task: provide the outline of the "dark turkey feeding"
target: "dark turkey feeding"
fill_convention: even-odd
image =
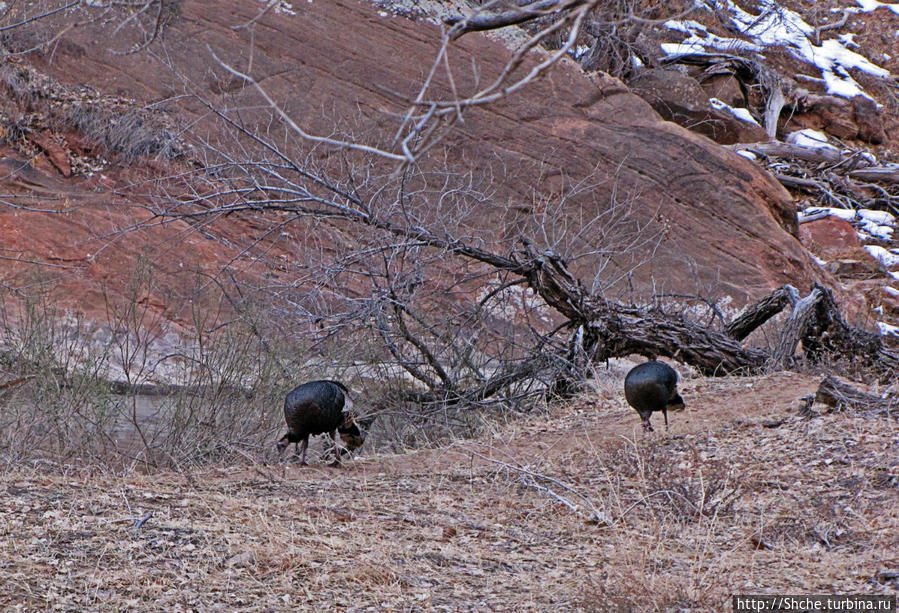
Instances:
[[[301,465],[305,465],[309,436],[327,433],[331,436],[334,455],[332,466],[339,466],[341,455],[360,447],[364,440],[364,433],[359,427],[352,414],[344,412],[346,386],[336,381],[320,380],[301,384],[286,395],[284,407],[284,413],[288,431],[278,442],[277,447],[280,453],[291,443],[296,443]],[[337,441],[338,432],[346,447],[340,448]]]
[[[677,383],[678,377],[676,371],[668,365],[655,359],[634,367],[626,376],[624,385],[626,401],[641,415],[644,432],[654,431],[650,421],[651,413],[661,411],[665,418],[666,430],[668,426],[667,411],[684,409],[684,402],[677,390]]]

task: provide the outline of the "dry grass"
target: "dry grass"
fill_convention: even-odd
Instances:
[[[899,568],[899,432],[896,422],[832,413],[805,420],[790,409],[793,391],[813,382],[790,377],[685,383],[688,412],[673,415],[672,434],[636,435],[637,417],[607,390],[534,420],[508,425],[481,439],[409,454],[367,456],[341,469],[287,465],[226,466],[187,473],[114,474],[54,465],[19,467],[0,474],[1,609],[8,610],[152,610],[539,611],[562,610],[621,611],[729,610],[730,594],[778,591],[794,593],[896,593],[898,586],[877,574]],[[779,404],[757,405],[758,398],[740,392],[748,385],[783,395]],[[729,394],[743,399],[744,407],[718,413],[707,410]]]

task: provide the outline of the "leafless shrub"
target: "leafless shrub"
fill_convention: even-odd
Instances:
[[[184,156],[190,150],[166,113],[160,106],[138,107],[133,100],[105,96],[88,87],[70,88],[34,71],[26,66],[14,63],[0,64],[0,87],[6,95],[7,121],[4,139],[15,146],[27,140],[31,133],[49,128],[62,133],[73,129],[100,147],[102,155],[127,164],[137,158],[148,156],[168,160]]]
[[[184,142],[169,124],[164,113],[146,108],[141,109],[135,108],[109,109],[99,104],[84,104],[71,107],[62,116],[63,124],[72,126],[88,139],[100,143],[107,155],[126,163],[141,157],[153,157],[166,160],[178,158],[184,156],[188,149]]]
[[[64,317],[47,300],[29,298],[24,301],[22,315],[11,322],[10,304],[3,304],[4,315],[2,365],[5,378],[25,378],[25,382],[0,395],[0,454],[6,462],[16,462],[49,453],[53,457],[64,461],[75,457],[102,458],[110,443],[109,434],[114,428],[115,406],[109,386],[102,380],[104,354],[86,342],[85,323],[79,318]]]
[[[719,461],[704,462],[695,450],[677,453],[668,446],[654,443],[636,443],[621,447],[609,457],[610,468],[636,481],[639,487],[640,497],[631,505],[644,505],[661,514],[697,521],[731,514],[743,488],[727,463]]]
[[[57,311],[49,300],[5,298],[0,383],[21,378],[23,383],[0,392],[0,454],[7,463],[43,457],[58,461],[79,460],[123,466],[139,465],[181,467],[224,460],[262,458],[283,421],[281,392],[293,382],[284,378],[283,357],[260,345],[258,337],[240,321],[224,326],[211,322],[198,299],[191,326],[174,333],[168,327],[167,320],[142,299],[154,281],[149,267],[137,271],[124,298],[107,297],[107,323],[99,328],[86,324],[82,318]]]

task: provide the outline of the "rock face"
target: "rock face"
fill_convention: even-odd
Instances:
[[[632,266],[628,297],[638,299],[656,290],[729,298],[737,306],[787,282],[805,290],[811,281],[831,281],[787,230],[795,216],[789,193],[750,161],[664,119],[619,81],[600,74],[588,79],[573,63],[564,62],[545,77],[503,101],[471,111],[428,163],[489,182],[490,198],[483,203],[483,235],[501,235],[510,249],[516,237],[509,229],[534,227],[541,195],[560,197],[574,182],[591,185],[566,199],[560,214],[585,221],[621,205],[633,232],[656,227],[657,241],[621,255],[619,277]],[[100,91],[134,99],[137,106],[154,103],[213,140],[220,138],[205,106],[185,92],[193,92],[214,105],[259,105],[259,96],[217,65],[210,52],[244,70],[252,54],[252,72],[293,119],[314,133],[330,133],[338,126],[356,126],[369,142],[386,143],[397,127],[395,117],[384,112],[405,108],[390,91],[413,96],[436,53],[440,33],[432,26],[396,17],[383,17],[370,5],[348,0],[304,3],[296,15],[270,11],[258,19],[252,38],[248,29],[233,29],[256,18],[260,6],[240,0],[221,0],[215,3],[185,0],[156,44],[174,64],[178,78],[147,53],[111,54],[108,34],[97,23],[70,29],[51,53],[29,58],[36,69],[63,83],[88,85]],[[54,213],[13,214],[0,208],[0,221],[15,233],[22,258],[49,258],[62,240],[79,269],[61,277],[70,304],[90,312],[86,294],[98,283],[127,278],[140,247],[152,248],[159,269],[178,275],[188,256],[190,268],[217,269],[233,255],[255,248],[254,238],[273,224],[265,216],[225,220],[226,243],[192,231],[183,223],[170,239],[140,234],[113,242],[96,222],[114,208],[117,228],[148,218],[150,212],[120,194],[140,176],[175,172],[171,167],[109,168],[90,179],[67,178],[60,154],[47,145],[48,164],[38,159],[32,169],[54,185],[82,186],[63,224]],[[481,83],[498,74],[511,54],[501,43],[470,33],[452,50],[455,84],[462,92],[473,90],[472,61],[477,63]],[[269,265],[246,265],[246,274],[277,275],[278,257],[289,258],[298,242],[272,240],[265,254]],[[269,118],[247,113],[249,127],[264,130]],[[147,303],[165,305],[168,295],[151,287]],[[579,270],[587,279],[597,271]],[[17,179],[6,175],[4,188]]]
[[[705,88],[695,79],[675,70],[647,69],[640,72],[628,82],[628,86],[646,100],[661,117],[712,139],[721,144],[728,144],[764,141],[769,138],[762,127],[739,119],[729,112],[714,109],[709,105],[710,90],[724,96],[723,102],[734,104],[740,88],[733,89],[737,81],[731,77],[717,80],[718,90],[714,89],[715,83],[707,83]]]
[[[864,251],[857,231],[853,225],[846,220],[833,216],[823,218],[805,223],[800,226],[799,235],[802,242],[809,250],[822,257],[840,257]]]
[[[839,139],[857,139],[865,143],[880,144],[886,142],[886,134],[882,117],[874,101],[859,95],[849,100],[833,96],[809,95],[800,104],[801,113],[787,120],[784,125],[791,124],[825,131]]]

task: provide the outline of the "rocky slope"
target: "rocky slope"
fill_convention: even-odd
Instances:
[[[353,124],[372,141],[381,142],[396,124],[385,111],[402,108],[389,92],[413,92],[436,50],[438,31],[427,23],[381,14],[369,4],[350,1],[307,3],[293,11],[270,11],[257,20],[254,32],[234,28],[255,18],[259,7],[247,2],[221,2],[214,12],[203,2],[184,2],[147,53],[122,54],[100,23],[67,30],[54,48],[11,61],[48,77],[48,87],[80,92],[96,101],[72,101],[64,123],[58,99],[36,95],[6,103],[7,121],[21,120],[30,112],[32,124],[18,142],[8,139],[4,192],[38,200],[33,212],[5,206],[2,212],[4,226],[18,238],[10,248],[17,265],[5,269],[3,283],[20,288],[35,270],[60,282],[60,305],[103,319],[101,292],[123,292],[114,280],[132,277],[137,253],[143,252],[157,264],[160,274],[177,277],[184,268],[213,274],[239,253],[255,261],[255,274],[276,271],[278,254],[287,259],[294,245],[274,239],[264,254],[252,243],[269,219],[229,219],[221,231],[231,248],[179,226],[139,233],[117,234],[148,217],[148,211],[133,194],[135,186],[155,174],[178,172],[179,161],[146,163],[146,155],[106,164],[86,178],[62,159],[91,153],[71,118],[114,97],[130,106],[111,109],[119,114],[151,109],[175,126],[193,125],[187,141],[201,133],[211,141],[225,137],[208,118],[208,106],[259,104],[258,96],[219,67],[212,54],[243,67],[252,55],[252,71],[292,117],[312,130],[326,133],[337,124]],[[755,163],[663,119],[618,80],[598,74],[587,76],[572,62],[567,62],[520,94],[473,113],[445,143],[447,171],[490,177],[491,197],[483,216],[487,225],[523,219],[534,213],[535,193],[549,199],[583,180],[593,186],[565,202],[581,219],[598,215],[617,199],[627,201],[634,228],[657,226],[661,239],[651,263],[635,271],[632,280],[640,294],[655,290],[706,295],[736,306],[785,282],[804,289],[812,281],[834,282],[799,244],[791,196]],[[459,68],[475,60],[483,75],[495,74],[510,55],[505,46],[483,35],[467,35],[456,50]],[[165,310],[173,296],[161,294],[147,298],[160,317],[178,320],[178,308]],[[458,69],[456,87],[471,88],[470,73]],[[63,205],[40,201],[40,194],[66,194]],[[65,269],[30,264],[35,261],[56,263],[62,252]],[[27,169],[13,170],[19,160],[29,162]]]

